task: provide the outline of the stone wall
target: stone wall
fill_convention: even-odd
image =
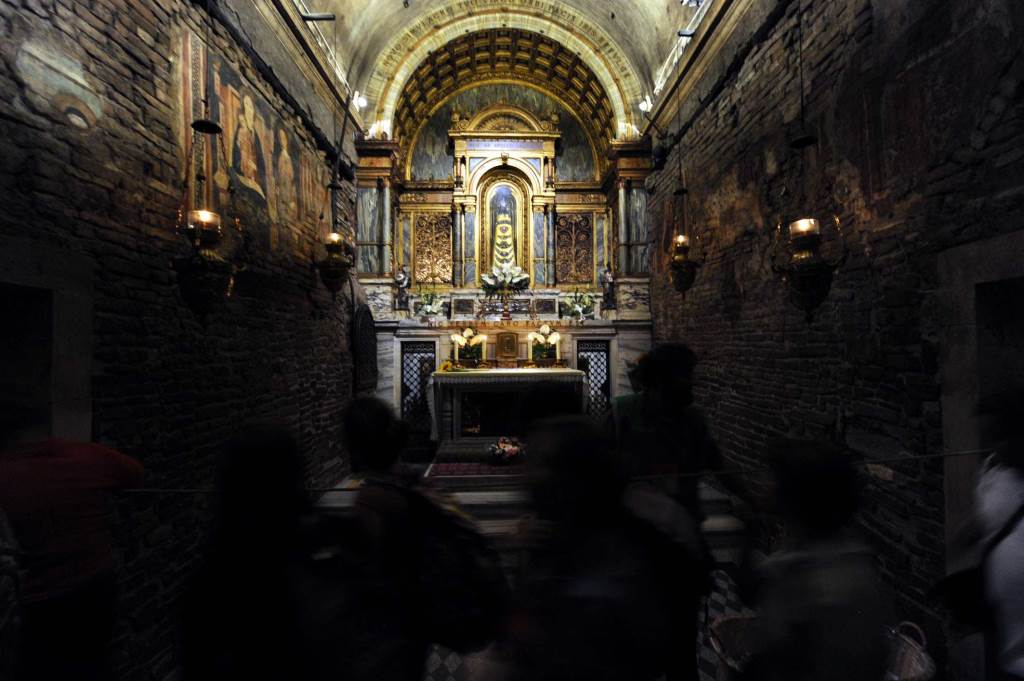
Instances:
[[[248,421],[277,420],[294,430],[309,457],[308,482],[319,487],[337,482],[344,470],[339,441],[338,415],[351,391],[346,302],[327,295],[310,263],[313,256],[321,257],[324,226],[313,219],[281,220],[265,215],[249,216],[250,233],[269,224],[274,233],[245,251],[246,270],[238,275],[232,298],[206,317],[195,314],[183,301],[170,262],[188,251],[174,230],[184,173],[181,45],[186,32],[203,36],[202,11],[185,1],[140,2],[125,0],[0,0],[0,237],[6,254],[24,252],[32,256],[5,258],[0,281],[46,286],[33,262],[85,261],[92,280],[81,287],[94,312],[81,322],[92,325],[91,344],[77,348],[79,363],[91,364],[91,436],[144,461],[149,488],[208,488],[212,483],[212,456],[231,433]],[[175,609],[208,527],[208,494],[134,494],[117,503],[117,544],[122,567],[120,614],[114,653],[119,679],[163,679],[174,670]],[[213,35],[214,49],[271,108],[298,152],[325,164],[315,140],[321,139],[261,76],[253,61],[218,25]],[[351,202],[345,201],[346,221],[352,224]]]
[[[660,117],[661,128],[684,133],[661,172],[651,181],[651,214],[658,246],[652,289],[656,338],[689,342],[700,355],[698,402],[706,409],[731,465],[756,465],[763,441],[777,435],[820,437],[843,443],[864,460],[942,454],[939,345],[948,316],[936,294],[938,254],[955,246],[1021,229],[1024,212],[1024,41],[1024,4],[1010,0],[827,0],[756,0],[743,4],[738,30],[682,97],[681,113],[673,104]],[[879,552],[884,572],[896,588],[901,615],[926,623],[937,655],[942,656],[942,626],[925,593],[943,569],[945,537],[943,461],[928,459],[867,465],[870,482],[860,524]],[[776,225],[803,208],[841,217],[850,257],[837,273],[830,295],[810,323],[786,302],[785,286],[769,268]],[[674,292],[666,271],[670,238],[680,228],[683,207],[675,196],[680,153],[690,194],[686,206],[690,233],[707,259],[686,296]],[[799,122],[796,16],[802,6],[807,120],[820,142],[802,157],[787,145]]]

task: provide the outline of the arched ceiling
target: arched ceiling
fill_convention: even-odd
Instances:
[[[599,79],[577,54],[548,37],[527,31],[508,29],[490,29],[460,36],[432,53],[418,66],[401,91],[393,121],[393,138],[409,140],[436,109],[453,95],[469,86],[483,82],[506,81],[523,82],[545,92],[561,102],[574,114],[599,148],[616,134],[612,105]]]
[[[333,11],[338,17],[340,56],[345,69],[353,69],[349,82],[366,96],[370,105],[363,118],[390,134],[400,91],[426,57],[461,35],[496,28],[520,29],[544,35],[576,54],[600,81],[612,107],[617,136],[634,133],[639,119],[638,102],[651,91],[655,73],[676,44],[676,31],[686,25],[694,12],[689,3],[678,0],[408,0],[409,7],[403,7],[403,0],[301,0],[310,11]]]

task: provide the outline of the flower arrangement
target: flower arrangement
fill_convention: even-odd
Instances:
[[[441,364],[438,370],[441,372],[446,372],[454,370],[455,366],[451,360],[444,360]]]
[[[500,437],[497,442],[489,447],[489,451],[493,462],[498,465],[507,465],[512,463],[524,454],[524,447],[516,438]]]
[[[520,267],[510,263],[503,263],[495,266],[490,273],[485,273],[481,277],[483,291],[488,298],[506,298],[514,293],[526,290],[529,286],[530,276]]]
[[[589,318],[593,318],[595,310],[595,299],[592,294],[576,289],[573,294],[560,303],[560,312],[563,317],[570,317],[576,322],[581,322]]]
[[[444,301],[441,295],[434,292],[422,293],[420,301],[421,303],[419,310],[422,315],[427,316],[436,316],[444,314]]]
[[[560,335],[557,331],[552,331],[549,325],[545,324],[536,332],[532,332],[528,335],[529,347],[529,360],[540,359],[560,359]]]
[[[467,327],[460,333],[453,333],[450,337],[453,343],[454,359],[457,364],[461,355],[463,359],[471,359],[480,360],[484,359],[483,352],[487,339],[487,335],[478,333],[471,327]]]

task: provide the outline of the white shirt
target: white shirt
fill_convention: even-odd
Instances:
[[[1024,677],[1024,521],[1020,521],[1010,532],[989,554],[984,566],[986,596],[993,613],[997,650],[997,662],[1003,671]],[[977,489],[977,507],[985,538],[991,537],[1000,531],[1024,502],[1024,472],[988,459],[981,474]]]

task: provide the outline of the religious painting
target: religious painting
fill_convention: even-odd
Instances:
[[[223,211],[229,204],[240,219],[249,241],[256,249],[266,252],[298,244],[294,229],[301,223],[311,225],[324,224],[325,238],[330,212],[328,185],[329,169],[322,153],[303,145],[288,125],[260,92],[242,76],[236,67],[221,55],[208,49],[196,35],[185,34],[183,53],[183,135],[189,136],[191,120],[205,115],[203,101],[209,83],[209,117],[219,122],[223,130],[220,149],[198,151],[196,160],[204,165],[205,175],[211,179],[205,199]],[[233,187],[234,197],[228,192]]]
[[[451,215],[447,213],[417,215],[414,228],[414,278],[417,283],[450,284],[452,280],[452,226]]]
[[[589,284],[593,282],[594,266],[593,239],[593,230],[590,215],[559,215],[556,222],[556,275],[558,283]]]

